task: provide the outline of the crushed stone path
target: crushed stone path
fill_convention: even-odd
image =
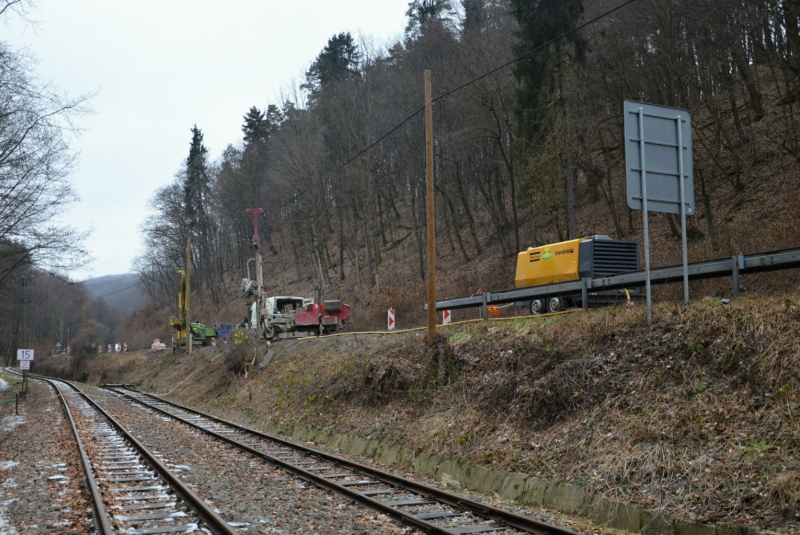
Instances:
[[[45,534],[83,534],[92,532],[92,511],[90,497],[84,487],[84,477],[79,455],[71,428],[61,405],[51,387],[38,381],[31,380],[27,400],[19,404],[19,415],[15,415],[14,402],[0,403],[0,535]],[[6,372],[0,372],[0,400],[12,398],[19,389],[16,385],[19,378]]]

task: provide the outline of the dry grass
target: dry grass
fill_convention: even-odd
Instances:
[[[390,438],[421,449],[582,485],[592,492],[667,511],[689,520],[722,520],[778,526],[796,525],[795,512],[800,505],[800,393],[800,294],[779,297],[762,297],[740,300],[726,307],[709,298],[688,308],[666,305],[658,307],[656,324],[648,329],[641,310],[604,309],[554,320],[522,319],[504,324],[469,326],[451,337],[447,386],[437,387],[436,363],[420,335],[380,345],[367,344],[353,352],[326,352],[324,359],[300,353],[280,363],[276,373],[263,383],[262,402],[273,408],[271,418]]]
[[[208,349],[194,355],[130,356],[94,359],[89,367],[92,380],[136,381],[146,389],[255,425],[267,420],[326,428],[394,441],[415,449],[580,485],[590,492],[668,512],[686,520],[738,522],[794,532],[800,526],[800,411],[800,292],[783,295],[742,298],[724,306],[713,298],[700,301],[687,308],[666,304],[656,306],[654,326],[647,327],[642,309],[607,308],[553,318],[521,318],[505,322],[453,326],[444,331],[445,372],[440,381],[438,351],[430,351],[421,332],[393,336],[359,335],[273,344],[274,360],[268,369],[248,379],[228,368],[235,351]]]

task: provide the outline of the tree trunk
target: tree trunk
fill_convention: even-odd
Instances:
[[[754,121],[758,122],[766,115],[763,107],[762,98],[751,73],[749,64],[740,46],[734,46],[732,52],[733,58],[739,72],[744,82],[750,97],[750,104],[755,114]]]
[[[571,137],[571,128],[568,111],[567,100],[564,89],[564,76],[565,62],[559,46],[559,61],[558,74],[559,94],[563,121],[565,132],[565,137],[563,147],[563,152],[565,167],[565,183],[566,205],[567,227],[567,235],[568,239],[575,239],[578,237],[576,204],[575,195],[575,180],[573,164],[572,142]]]
[[[344,265],[344,253],[345,249],[344,240],[344,221],[342,213],[342,208],[338,206],[337,210],[337,214],[339,226],[338,230],[339,250],[339,281],[345,280]]]
[[[354,252],[355,268],[358,292],[362,303],[366,302],[366,299],[364,295],[363,290],[361,278],[360,263],[360,257],[359,250],[360,248],[357,229],[358,225],[353,225],[356,230],[354,234]]]
[[[464,213],[466,218],[471,236],[478,255],[482,254],[483,251],[477,235],[475,223],[470,206],[467,190],[464,185],[463,177],[460,168],[456,168],[458,190],[461,203],[464,209]]]

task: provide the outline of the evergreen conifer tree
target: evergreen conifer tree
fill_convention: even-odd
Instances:
[[[542,110],[549,101],[552,94],[559,91],[556,76],[558,69],[563,69],[562,42],[521,59],[516,65],[514,72],[521,85],[518,96],[523,133],[528,139],[541,129]],[[520,26],[515,53],[520,55],[533,49],[572,29],[576,24],[584,9],[583,0],[512,0],[513,13]],[[572,43],[574,57],[579,62],[583,61],[586,49],[586,41],[578,32],[566,38],[568,43]]]
[[[203,216],[203,201],[209,189],[209,177],[207,161],[207,149],[203,143],[203,132],[195,125],[191,128],[192,138],[189,155],[186,160],[185,167],[184,196],[184,212],[189,228],[195,227],[199,217]]]
[[[332,83],[359,75],[359,65],[361,58],[361,54],[351,34],[347,33],[341,33],[330,38],[327,44],[314,61],[306,74],[306,83],[300,86],[310,92],[311,100],[315,100],[319,92]]]
[[[452,7],[450,0],[413,0],[408,3],[409,7],[405,14],[409,18],[406,30],[407,35],[422,34],[426,26],[431,23],[441,21],[442,15]]]
[[[269,124],[265,112],[260,111],[256,106],[252,106],[244,117],[244,122],[242,129],[244,136],[245,145],[250,145],[254,143],[261,143],[265,141],[269,135]]]

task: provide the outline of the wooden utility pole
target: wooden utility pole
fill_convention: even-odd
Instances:
[[[427,215],[427,267],[428,289],[427,332],[427,341],[432,344],[436,336],[436,322],[437,318],[436,307],[436,295],[435,244],[435,214],[434,191],[433,132],[431,70],[424,71],[425,91],[426,131],[426,164],[427,191],[426,195]]]
[[[192,355],[192,335],[190,319],[190,279],[191,255],[191,238],[187,236],[186,257],[186,279],[185,300],[186,316],[185,314],[186,330],[186,340],[188,353]]]

